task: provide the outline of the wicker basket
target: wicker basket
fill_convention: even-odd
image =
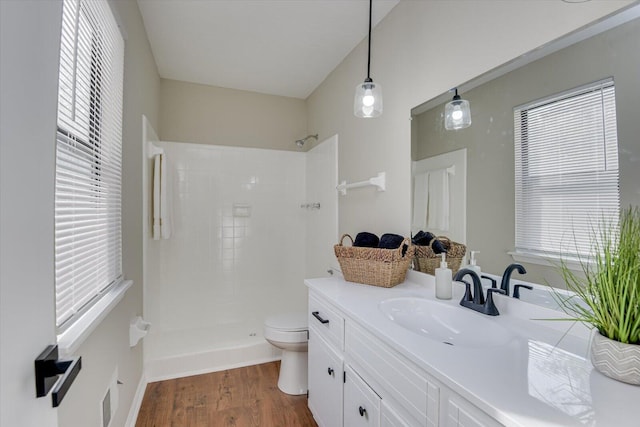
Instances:
[[[447,251],[446,255],[446,259],[448,266],[454,275],[460,269],[461,263],[466,253],[466,246],[462,244],[452,241],[448,238],[443,236],[439,236],[432,241],[430,246],[423,246],[417,245],[415,246],[414,269],[418,271],[434,275],[435,269],[440,266],[441,258],[441,254],[436,254],[431,247],[431,246],[436,239],[440,241]]]
[[[347,281],[376,286],[390,288],[404,281],[414,253],[414,247],[411,243],[410,239],[406,238],[398,249],[387,249],[347,246],[343,246],[344,237],[349,237],[353,245],[353,240],[349,234],[345,234],[340,238],[340,243],[334,246],[334,251],[341,267],[343,276]],[[403,256],[403,248],[406,244],[407,249]]]

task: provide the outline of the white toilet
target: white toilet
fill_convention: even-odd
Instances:
[[[271,316],[266,319],[264,325],[264,336],[267,341],[276,347],[282,349],[282,356],[278,384],[278,388],[285,393],[292,395],[306,394],[308,389],[307,376],[308,328],[307,313],[288,313]]]

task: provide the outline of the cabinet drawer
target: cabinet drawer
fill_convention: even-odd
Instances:
[[[346,377],[344,387],[344,427],[380,427],[380,398],[360,377],[351,367],[347,366],[345,368]]]
[[[312,294],[309,299],[309,317],[308,322],[310,327],[313,327],[319,335],[340,351],[344,351],[344,319],[341,314],[334,309],[326,302],[316,297]]]
[[[367,381],[371,381],[383,400],[389,399],[395,401],[404,408],[411,417],[417,420],[437,419],[438,395],[437,387],[431,390],[425,373],[420,370],[395,351],[355,323],[347,321],[345,339],[345,349],[346,359],[353,362],[361,376]]]

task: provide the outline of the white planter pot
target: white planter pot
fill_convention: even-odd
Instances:
[[[634,344],[626,344],[606,338],[597,331],[594,331],[592,340],[590,356],[592,363],[597,370],[607,376],[619,381],[635,385],[640,385],[640,345]]]

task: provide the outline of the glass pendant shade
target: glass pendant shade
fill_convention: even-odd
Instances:
[[[380,85],[373,82],[374,81],[370,78],[371,52],[372,9],[372,0],[369,0],[369,22],[368,41],[367,64],[367,76],[363,83],[359,83],[356,87],[354,99],[354,116],[361,118],[371,118],[380,116],[383,110],[382,93],[382,89]]]
[[[469,101],[460,98],[456,90],[456,94],[453,99],[453,100],[446,104],[445,109],[445,129],[450,130],[456,130],[465,128],[470,126],[472,122],[471,120],[470,107]]]
[[[371,118],[380,116],[383,110],[382,91],[381,86],[370,79],[366,79],[363,83],[359,83],[356,87],[354,102],[354,115],[361,118]]]

